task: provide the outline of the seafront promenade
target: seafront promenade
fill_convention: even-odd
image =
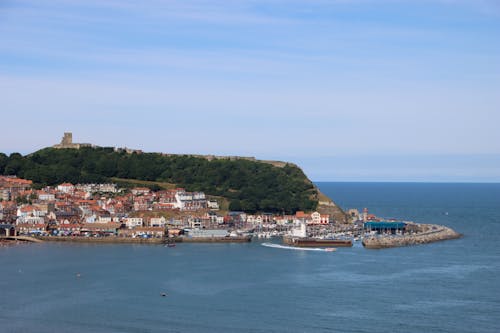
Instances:
[[[0,241],[18,241],[31,242],[38,243],[43,241],[38,239],[37,238],[29,236],[0,236]]]

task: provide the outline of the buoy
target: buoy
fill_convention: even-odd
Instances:
[[[162,298],[163,297],[166,297],[168,295],[165,293],[161,293]]]

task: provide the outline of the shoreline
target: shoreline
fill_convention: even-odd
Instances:
[[[363,239],[362,243],[365,248],[370,249],[378,249],[398,247],[417,245],[461,238],[463,235],[450,228],[441,225],[427,224],[414,224],[419,230],[417,233],[409,235],[397,236],[387,236],[371,237]]]
[[[108,244],[140,244],[163,245],[179,243],[247,243],[252,241],[252,236],[211,237],[175,237],[167,238],[163,237],[155,238],[138,238],[112,236],[106,237],[57,236],[37,236],[31,237],[21,236],[17,236],[15,240],[0,239],[0,245],[1,247],[14,245],[27,242],[58,242],[81,243]],[[462,234],[456,232],[451,228],[440,225],[410,223],[414,233],[402,235],[380,235],[363,238],[362,242],[363,246],[368,249],[379,249],[408,246],[431,243],[441,241],[461,238]],[[286,236],[284,240],[286,244]]]

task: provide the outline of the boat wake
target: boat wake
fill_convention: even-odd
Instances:
[[[283,249],[293,250],[306,251],[333,252],[337,249],[333,248],[305,248],[289,246],[272,243],[263,243],[260,245],[267,247]]]

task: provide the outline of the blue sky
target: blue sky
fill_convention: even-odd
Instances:
[[[1,112],[0,151],[28,153],[59,141],[64,131],[72,131],[75,141],[164,152],[255,156],[259,158],[288,160],[300,164],[312,180],[380,181],[500,181],[500,2],[493,0],[361,0],[136,1],[3,0],[0,4],[0,107]]]

